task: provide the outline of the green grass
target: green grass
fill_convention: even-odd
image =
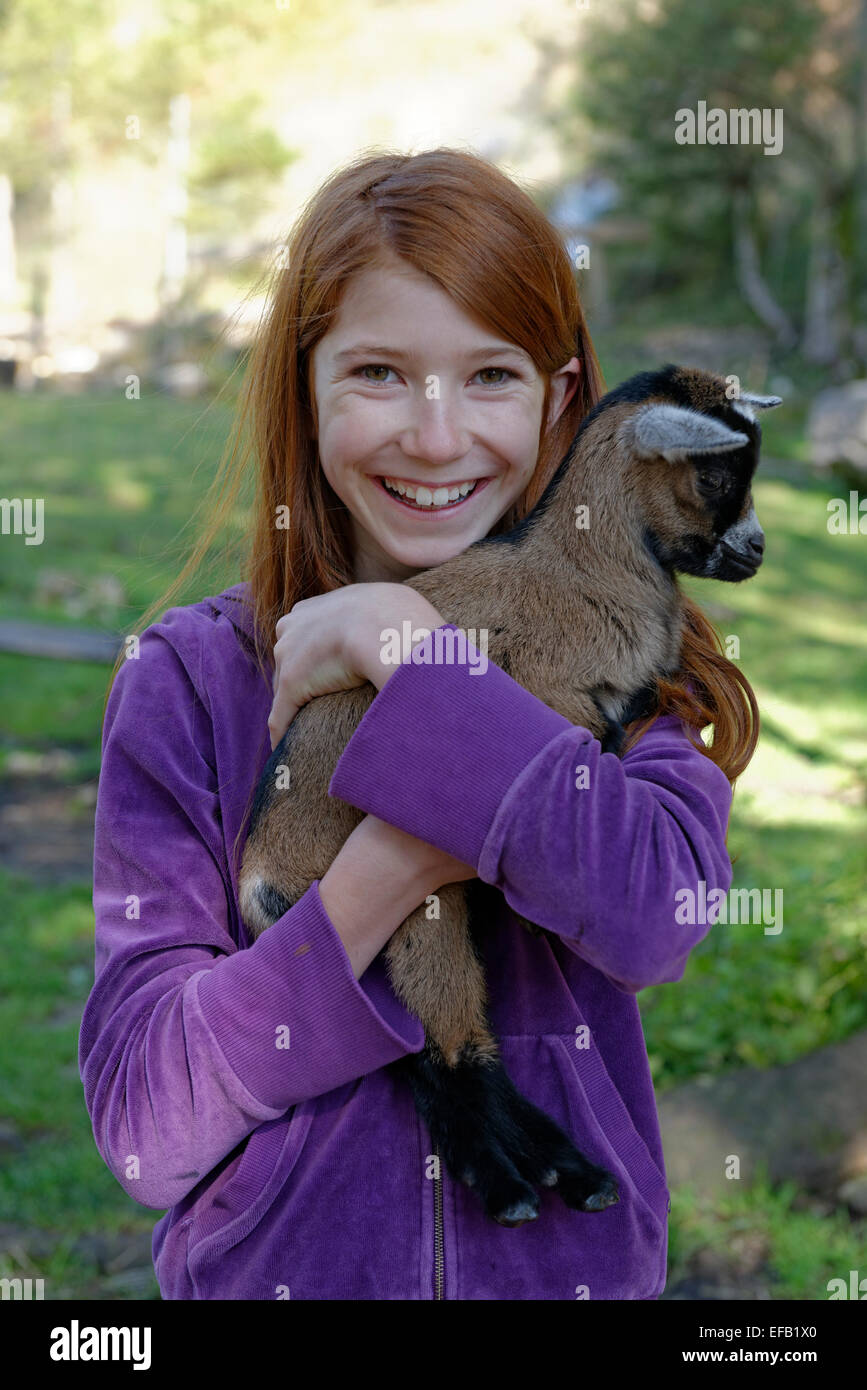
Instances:
[[[178,573],[197,526],[196,513],[217,466],[230,428],[231,412],[228,402],[188,402],[157,395],[132,402],[117,396],[60,397],[40,394],[31,397],[5,396],[0,421],[0,496],[44,498],[44,539],[41,545],[26,546],[23,537],[5,536],[0,551],[0,618],[20,618],[66,626],[86,625],[125,634]],[[108,669],[100,665],[0,654],[0,679],[4,692],[0,739],[33,749],[57,742],[98,750]],[[237,581],[238,574],[225,566],[220,548],[210,554],[206,572],[193,591],[176,602],[192,602]],[[67,578],[85,609],[80,617],[70,616],[63,599],[46,594],[46,581],[58,572]],[[118,580],[122,591],[117,602],[102,600],[97,583],[103,575]],[[233,517],[234,539],[242,534],[243,510]]]
[[[150,1231],[158,1215],[130,1201],[101,1160],[95,1146],[78,1069],[77,1052],[81,1015],[93,980],[93,917],[90,884],[39,890],[22,877],[0,874],[0,897],[4,903],[0,924],[0,1034],[5,1040],[2,1066],[3,1122],[13,1127],[20,1145],[4,1153],[0,1171],[0,1222],[11,1223],[27,1232],[56,1235],[56,1244],[49,1254],[33,1255],[26,1234],[0,1254],[0,1275],[45,1278],[47,1298],[78,1297],[98,1279],[97,1263],[78,1254],[75,1243],[95,1230],[119,1234]]]
[[[736,786],[728,842],[734,865],[733,888],[782,889],[783,927],[779,934],[765,934],[761,923],[717,924],[690,956],[682,982],[643,991],[640,997],[653,1074],[660,1090],[688,1077],[736,1066],[784,1063],[867,1025],[867,794],[867,588],[865,584],[865,536],[828,534],[826,502],[836,485],[807,477],[763,477],[760,470],[753,493],[767,538],[766,559],[756,578],[738,586],[690,579],[684,587],[715,616],[721,635],[739,639],[738,662],[755,688],[763,723],[757,753]]]
[[[730,1193],[712,1200],[685,1185],[673,1192],[669,1231],[668,1287],[672,1286],[689,1271],[694,1256],[712,1250],[733,1270],[727,1284],[737,1286],[739,1273],[746,1277],[758,1267],[775,1299],[817,1301],[829,1298],[828,1281],[843,1278],[848,1286],[850,1269],[867,1271],[867,1220],[851,1221],[842,1209],[821,1217],[810,1207],[798,1209],[799,1191],[793,1182],[771,1185],[764,1174],[748,1186],[732,1180]]]
[[[206,405],[157,395],[127,402],[122,395],[55,396],[40,394],[29,397],[6,395],[0,425],[0,483],[4,495],[45,498],[45,537],[42,545],[26,546],[21,538],[6,541],[0,552],[0,613],[8,616],[25,605],[33,618],[39,617],[33,594],[40,568],[60,569],[89,581],[94,575],[111,574],[120,580],[126,592],[129,612],[136,614],[157,595],[172,570],[171,558],[161,554],[189,519],[212,476],[228,431],[231,416],[228,405],[214,400]],[[49,604],[41,616],[55,621],[60,615]]]

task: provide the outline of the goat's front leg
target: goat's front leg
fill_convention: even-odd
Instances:
[[[488,1215],[504,1226],[516,1226],[538,1217],[539,1201],[534,1185],[557,1186],[563,1201],[574,1210],[599,1211],[618,1200],[617,1181],[610,1173],[587,1160],[553,1121],[518,1092],[503,1067],[487,1019],[484,973],[473,944],[465,886],[457,883],[439,890],[439,917],[431,919],[421,906],[396,930],[386,949],[386,962],[396,995],[424,1023],[426,1048],[394,1064],[409,1078],[417,1108],[453,1177],[476,1190]]]

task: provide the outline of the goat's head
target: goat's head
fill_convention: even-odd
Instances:
[[[631,405],[618,430],[619,444],[632,458],[631,485],[640,499],[648,544],[662,565],[673,571],[737,582],[754,575],[763,559],[764,535],[753,506],[751,483],[758,461],[761,431],[754,411],[779,405],[782,398],[743,392],[733,399],[726,395],[727,378],[698,369],[670,364],[658,371],[638,374],[612,393],[619,405]]]

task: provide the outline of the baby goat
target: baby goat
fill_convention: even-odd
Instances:
[[[509,533],[480,540],[448,562],[405,580],[460,630],[488,630],[487,656],[539,699],[601,740],[604,751],[619,752],[626,724],[652,708],[657,676],[672,676],[679,668],[683,614],[677,572],[737,582],[756,574],[765,543],[750,497],[761,434],[753,409],[776,406],[780,397],[745,394],[729,400],[723,376],[670,364],[633,377],[602,398],[583,421],[568,452],[533,511]],[[432,926],[423,903],[394,933],[384,950],[395,994],[425,1027],[426,1048],[395,1064],[408,1075],[417,1107],[453,1178],[475,1188],[488,1215],[508,1227],[536,1218],[540,1202],[534,1185],[556,1186],[567,1207],[598,1211],[619,1200],[615,1176],[585,1159],[557,1124],[518,1093],[503,1068],[487,1018],[485,981],[471,932],[471,904],[482,884],[445,884],[439,892],[440,921]],[[243,919],[254,938],[278,919],[327,869],[363,813],[327,793],[336,762],[375,695],[372,683],[316,698],[301,708],[267,763],[259,783],[240,875],[239,894]],[[288,790],[278,790],[275,774],[280,766],[289,768]],[[588,526],[578,527],[577,508],[589,507]]]

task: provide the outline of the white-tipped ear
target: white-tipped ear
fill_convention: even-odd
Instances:
[[[778,396],[764,396],[742,391],[736,399],[761,409],[766,409],[775,407],[782,404],[782,398]]]
[[[646,458],[661,456],[672,462],[678,462],[691,455],[731,451],[749,443],[749,435],[733,430],[720,420],[695,410],[666,403],[650,403],[635,412],[626,423],[631,429],[631,443],[638,456]]]
[[[782,398],[775,396],[761,396],[754,393],[743,392],[729,401],[730,407],[752,422],[756,422],[755,408],[762,409],[772,408],[782,403]]]

